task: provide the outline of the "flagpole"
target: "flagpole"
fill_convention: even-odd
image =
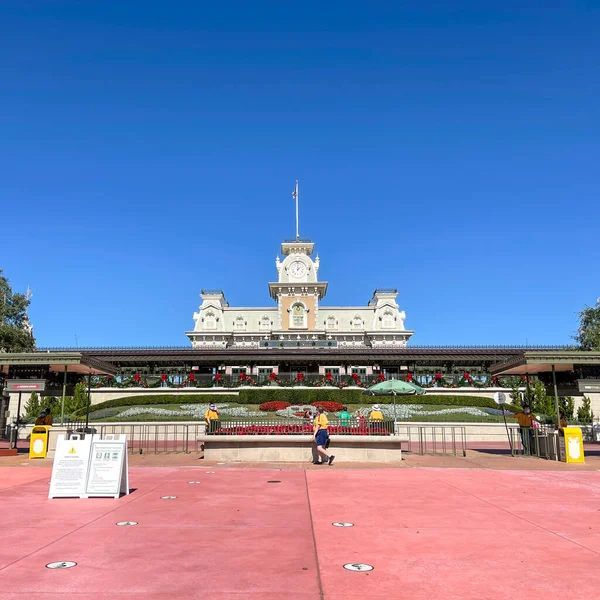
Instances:
[[[296,240],[300,239],[299,238],[298,214],[298,180],[296,180],[295,194],[296,204]]]

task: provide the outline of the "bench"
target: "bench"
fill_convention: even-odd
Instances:
[[[251,462],[312,462],[316,449],[311,435],[200,435],[195,439],[204,445],[204,458],[208,460]],[[336,461],[353,462],[398,462],[402,460],[401,445],[409,441],[408,436],[369,436],[347,435],[330,435],[331,445],[329,452],[336,456]]]

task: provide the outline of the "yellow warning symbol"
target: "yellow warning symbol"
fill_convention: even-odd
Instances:
[[[68,454],[75,454],[77,453],[75,447],[73,447],[69,450]]]

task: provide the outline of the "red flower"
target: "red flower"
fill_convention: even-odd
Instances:
[[[277,376],[275,372],[273,370],[269,375],[269,380],[272,381],[276,380]]]
[[[245,372],[241,372],[239,375],[239,381],[244,381],[246,379],[246,375]]]
[[[221,375],[218,373],[217,372],[214,378],[215,381],[220,382],[221,380]]]
[[[134,376],[134,380],[135,382],[139,382],[140,380],[140,374],[136,372]]]
[[[188,378],[190,382],[194,382],[195,380],[195,376],[193,372],[190,373]]]
[[[300,371],[297,375],[297,380],[299,381],[303,381],[304,379],[304,374],[301,372]]]
[[[442,379],[442,375],[438,372],[436,372],[435,377],[436,380],[440,380]]]
[[[379,376],[379,381],[385,381],[385,376],[382,371],[381,373],[380,371]]]
[[[408,382],[412,382],[413,380],[413,376],[411,372],[407,372],[406,381]]]
[[[167,378],[167,376],[164,372],[161,376],[161,380],[162,382],[166,382]]]
[[[337,402],[333,401],[318,401],[313,403],[310,405],[317,407],[321,407],[327,412],[334,412],[343,410],[343,405]]]
[[[282,401],[272,401],[263,403],[259,406],[259,410],[267,412],[275,412],[279,410],[282,410],[292,405],[288,402]]]

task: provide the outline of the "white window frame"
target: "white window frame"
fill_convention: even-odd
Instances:
[[[216,320],[216,316],[212,311],[207,313],[206,314],[204,318],[204,329],[211,330],[215,330],[217,329]]]
[[[383,313],[382,320],[382,329],[394,329],[395,327],[395,321],[393,313],[388,310]]]
[[[289,329],[308,329],[308,309],[306,305],[301,301],[297,300],[292,303],[290,307],[289,318]],[[303,306],[303,317],[301,325],[295,324],[294,319],[294,306]]]

